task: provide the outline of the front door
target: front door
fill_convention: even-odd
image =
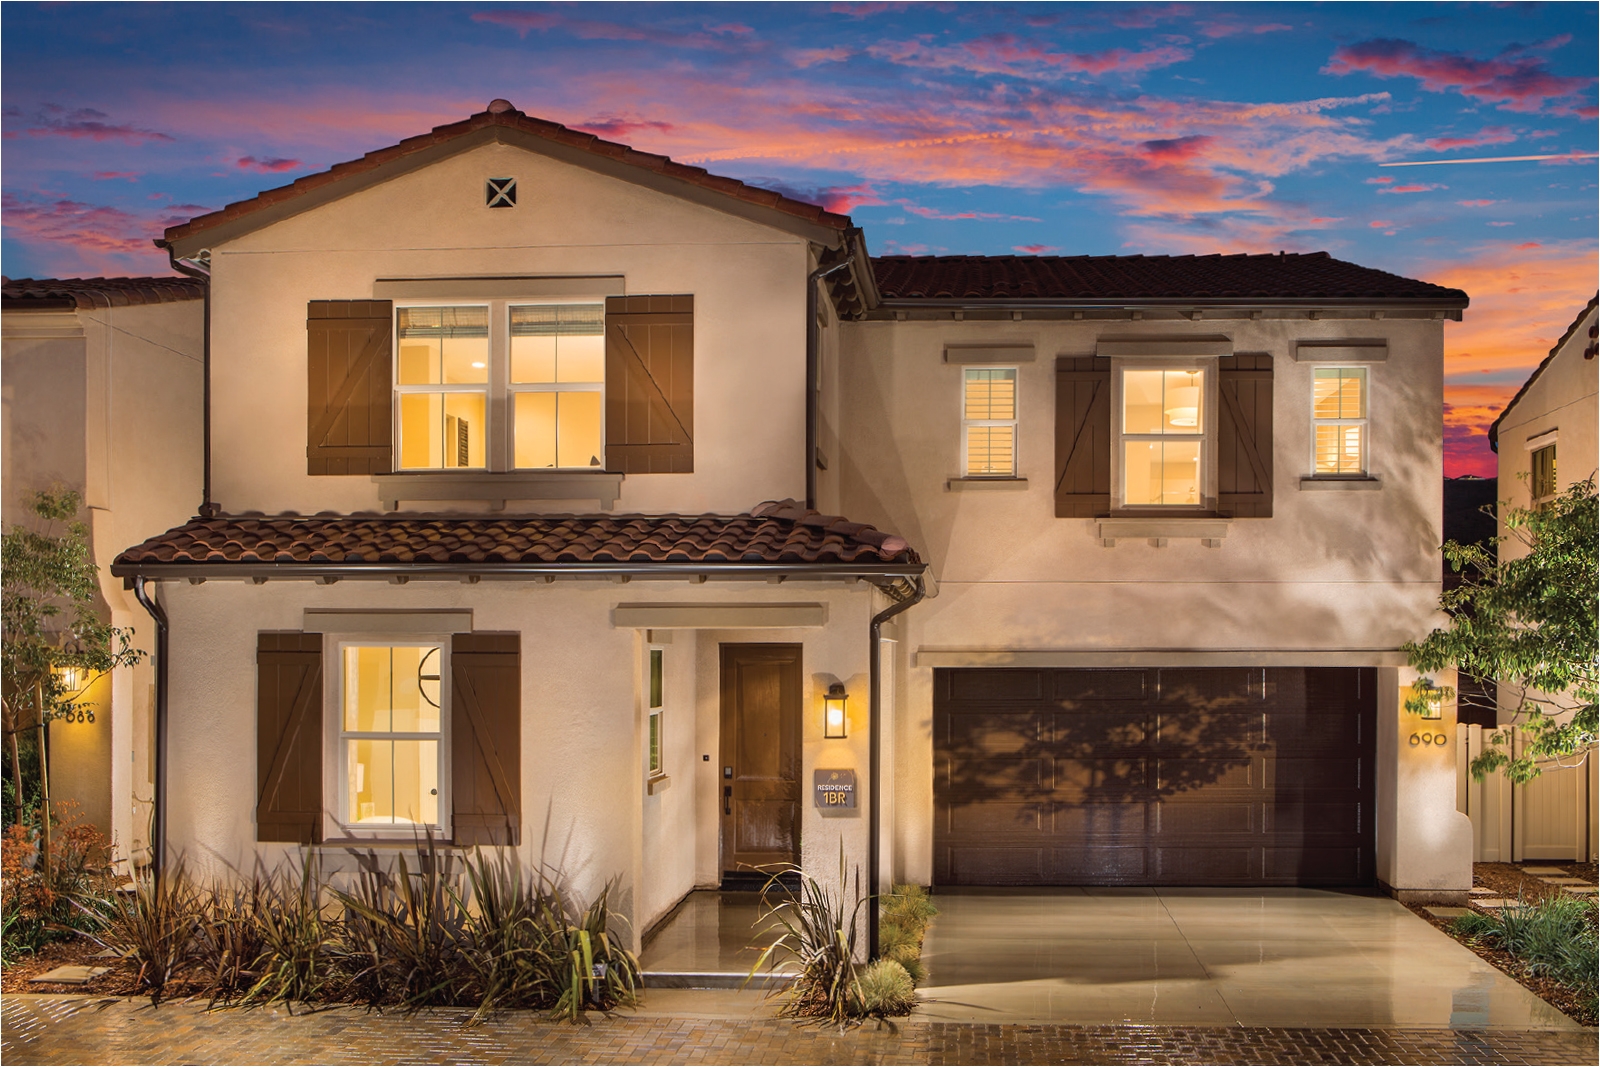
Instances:
[[[721,858],[723,872],[751,874],[754,867],[799,862],[802,676],[800,644],[722,644],[721,653],[720,801],[722,806]]]

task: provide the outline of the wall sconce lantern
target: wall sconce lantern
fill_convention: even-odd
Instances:
[[[87,683],[87,672],[84,668],[77,666],[65,666],[55,668],[56,675],[63,689],[70,693],[79,693]]]
[[[1433,689],[1424,694],[1424,710],[1420,717],[1426,720],[1440,720],[1443,716],[1443,692],[1437,689]]]
[[[829,739],[844,739],[847,735],[847,693],[842,683],[836,681],[830,685],[824,699],[824,738]]]

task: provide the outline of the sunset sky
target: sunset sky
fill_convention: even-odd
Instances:
[[[3,13],[3,268],[8,277],[168,273],[165,257],[149,243],[167,226],[475,112],[502,96],[526,112],[851,213],[877,253],[1166,254],[1326,250],[1343,259],[1467,290],[1473,300],[1463,323],[1446,325],[1448,473],[1494,473],[1483,430],[1596,289],[1596,5],[1591,3],[1361,4],[528,4],[6,4]],[[1385,167],[1384,163],[1554,157]]]

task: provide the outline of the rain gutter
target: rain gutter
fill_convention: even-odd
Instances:
[[[881,890],[880,868],[881,840],[881,805],[880,772],[882,743],[881,652],[881,629],[883,624],[923,600],[926,595],[925,583],[920,574],[913,581],[913,590],[909,596],[873,616],[869,625],[869,780],[870,790],[867,868],[871,895],[868,906],[868,959],[878,958],[879,952],[880,907],[877,897]]]
[[[153,801],[153,826],[150,845],[154,875],[158,880],[164,872],[167,817],[166,789],[167,779],[167,752],[169,693],[169,619],[164,609],[146,585],[147,579],[141,575],[133,578],[133,591],[135,598],[145,609],[156,623],[155,746],[155,777]]]

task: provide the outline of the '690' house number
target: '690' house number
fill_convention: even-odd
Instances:
[[[815,804],[818,808],[851,809],[856,808],[856,775],[853,769],[814,769],[814,784]]]

